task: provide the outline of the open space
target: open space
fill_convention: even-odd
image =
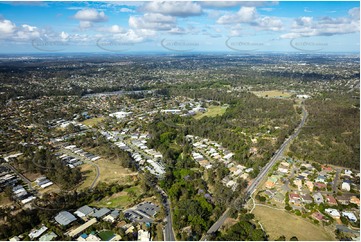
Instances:
[[[132,205],[138,196],[139,197],[142,193],[140,186],[135,186],[123,190],[123,191],[112,195],[112,196],[105,198],[97,202],[92,203],[91,206],[100,207],[115,208],[119,208],[123,209],[128,207]]]
[[[336,239],[326,231],[322,226],[316,225],[302,218],[295,215],[292,215],[286,212],[266,207],[257,206],[253,211],[256,219],[260,221],[267,233],[271,237],[268,239],[273,240],[277,239],[281,236],[284,235],[288,241],[291,237],[296,236],[299,240],[310,241],[332,241]]]
[[[117,161],[118,160],[114,159],[111,161],[103,158],[93,162],[99,166],[100,176],[98,181],[110,183],[114,182],[123,183],[121,184],[132,182],[136,177],[138,173],[137,172],[133,172],[130,170],[121,166]]]
[[[227,106],[212,106],[208,107],[206,112],[204,113],[199,113],[193,117],[196,119],[200,119],[204,117],[214,117],[218,115],[220,115],[220,116],[224,114],[227,108]]]
[[[92,127],[103,121],[106,118],[104,117],[97,117],[99,118],[94,118],[88,119],[82,122],[82,124]]]
[[[268,91],[255,91],[251,93],[253,93],[257,96],[259,97],[272,98],[287,98],[291,97],[292,94],[291,93],[277,90],[272,90]]]

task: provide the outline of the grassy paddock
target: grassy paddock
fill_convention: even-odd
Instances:
[[[298,240],[309,241],[334,241],[335,239],[332,235],[327,232],[322,226],[313,224],[312,222],[306,220],[301,217],[287,213],[288,212],[273,209],[266,207],[256,206],[253,212],[255,218],[259,220],[270,237],[269,240],[276,240],[282,235],[284,235],[288,241],[291,237],[296,236]]]
[[[82,122],[82,124],[93,127],[94,126],[99,123],[103,121],[106,118],[104,117],[97,117],[99,118],[94,118],[88,119]]]
[[[211,106],[209,107],[208,107],[206,112],[204,113],[199,113],[194,116],[195,119],[200,119],[204,117],[214,117],[218,115],[222,116],[225,112],[227,108],[226,106]]]
[[[292,93],[276,90],[272,90],[268,91],[257,91],[251,92],[254,94],[259,97],[278,98],[290,98],[292,95]]]

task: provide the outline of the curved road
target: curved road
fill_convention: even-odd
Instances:
[[[265,165],[258,175],[254,180],[251,185],[248,186],[245,192],[246,192],[246,196],[245,200],[248,200],[250,198],[250,194],[256,189],[259,184],[267,174],[271,168],[272,167],[273,167],[277,160],[282,156],[285,149],[298,135],[301,129],[304,125],[308,116],[308,113],[303,104],[302,107],[303,111],[302,115],[302,119],[298,127],[297,127],[292,135],[284,141],[284,142],[276,152],[267,165]],[[201,240],[207,240],[207,235],[211,234],[215,232],[222,226],[224,222],[229,216],[229,207],[221,216],[211,227],[207,232],[206,236],[202,236]]]

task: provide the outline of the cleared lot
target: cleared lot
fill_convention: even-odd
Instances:
[[[253,212],[255,216],[261,223],[266,231],[270,236],[269,240],[276,240],[282,235],[286,236],[286,240],[289,240],[292,236],[296,236],[298,240],[309,241],[332,241],[336,240],[333,236],[328,233],[322,226],[316,225],[302,218],[295,215],[292,215],[286,212],[265,207],[256,206]]]

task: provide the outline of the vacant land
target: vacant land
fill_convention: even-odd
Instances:
[[[109,183],[117,182],[122,184],[132,182],[136,177],[138,173],[136,172],[132,172],[130,169],[122,167],[119,160],[117,163],[117,158],[111,161],[107,159],[102,158],[98,160],[93,163],[98,164],[100,173],[99,181]]]
[[[278,98],[287,98],[291,97],[292,93],[281,91],[275,90],[271,90],[269,91],[256,91],[252,92],[257,96],[259,97]]]
[[[3,206],[11,205],[12,203],[12,201],[8,198],[4,192],[1,192],[0,195],[0,207]]]
[[[84,180],[83,183],[76,189],[79,190],[87,189],[90,187],[96,176],[96,172],[94,167],[90,164],[84,164],[80,166],[82,175],[83,175]]]
[[[255,214],[255,218],[259,220],[263,226],[265,230],[270,237],[269,239],[272,240],[278,239],[282,235],[286,236],[286,240],[288,240],[295,235],[299,240],[308,241],[330,241],[335,239],[332,235],[328,234],[326,230],[322,226],[314,224],[302,218],[295,215],[292,215],[284,211],[276,210],[271,208],[265,207],[256,206],[252,213]]]
[[[88,119],[82,122],[85,125],[92,127],[103,121],[106,118],[104,117],[97,117],[99,118],[94,118]]]
[[[198,113],[198,114],[194,116],[194,118],[199,119],[203,118],[204,117],[214,117],[218,115],[220,115],[220,116],[224,114],[227,108],[227,106],[212,106],[208,107],[206,112],[204,113]]]
[[[142,195],[142,191],[140,187],[141,186],[135,186],[123,190],[123,191],[112,195],[112,196],[105,198],[97,202],[92,203],[91,205],[98,207],[116,208],[120,208],[122,209],[127,208],[132,205],[137,198],[141,195]]]

